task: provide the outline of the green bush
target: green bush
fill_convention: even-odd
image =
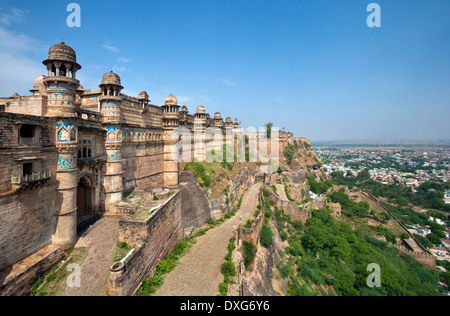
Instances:
[[[163,278],[160,276],[157,276],[146,279],[144,279],[140,288],[137,294],[137,296],[149,296],[155,293],[158,287],[162,285],[163,283]]]
[[[288,239],[288,235],[285,231],[281,231],[283,232],[280,232],[280,237],[282,241],[286,241]]]
[[[202,181],[201,185],[207,189],[210,185],[210,176],[206,174],[206,170],[204,165],[200,162],[192,162],[187,165],[186,164],[185,170],[188,171],[192,171],[197,179],[201,179]]]
[[[251,220],[247,220],[246,224],[243,226],[246,228],[251,228],[251,227],[253,223],[253,221]]]
[[[308,174],[307,178],[311,191],[318,195],[320,195],[326,193],[331,186],[332,188],[332,183],[331,181],[317,182],[312,174]]]
[[[243,252],[244,259],[244,263],[245,267],[248,267],[253,261],[256,255],[257,250],[257,246],[251,243],[245,241],[243,242],[243,246],[244,254]]]
[[[287,197],[289,201],[294,202],[296,201],[291,197],[288,189],[288,185],[286,183],[285,187],[285,191],[286,197]]]
[[[295,148],[294,145],[290,144],[288,144],[288,145],[284,151],[284,155],[287,161],[288,165],[291,165],[292,162],[294,157],[295,152]]]
[[[291,268],[289,264],[285,264],[283,265],[282,265],[280,269],[279,269],[281,277],[283,278],[287,278],[290,274],[291,270]]]
[[[234,265],[232,261],[226,261],[222,264],[221,269],[221,273],[226,277],[235,276],[236,274],[235,266]]]
[[[229,244],[227,249],[229,253],[230,253],[236,249],[235,240],[234,236],[233,238],[230,239]]]
[[[435,245],[439,245],[443,242],[441,242],[441,237],[439,236],[435,233],[430,233],[432,234],[428,234],[426,237],[429,241]]]
[[[410,238],[410,237],[407,233],[403,232],[404,233],[401,233],[399,237],[401,238],[399,239],[406,240]]]
[[[413,257],[406,255],[399,255],[399,251],[387,244],[368,237],[368,232],[353,229],[349,223],[342,221],[337,221],[330,216],[328,210],[319,210],[313,212],[306,225],[304,234],[301,239],[301,243],[304,248],[305,253],[293,258],[298,268],[298,276],[290,283],[288,295],[305,294],[310,287],[301,287],[300,282],[295,279],[300,278],[302,285],[312,285],[327,284],[332,286],[337,295],[346,296],[409,296],[440,295],[441,293],[437,285],[439,280],[437,272],[430,271],[421,266]],[[379,264],[382,269],[382,286],[378,288],[367,288],[367,278],[370,273],[366,270],[368,265],[375,262]],[[371,226],[370,228],[382,234],[386,234],[390,237],[392,231],[382,226],[378,227]],[[293,246],[286,250],[289,255],[294,256],[297,251]],[[299,246],[298,253],[302,252]]]
[[[425,247],[427,248],[431,248],[434,247],[433,243],[428,240],[428,239],[420,235],[417,234],[413,236],[417,241]]]
[[[228,284],[224,282],[223,282],[219,284],[219,295],[217,296],[227,296],[228,290]]]
[[[273,233],[270,227],[265,224],[264,224],[261,231],[260,238],[261,244],[266,247],[267,247],[273,244]]]
[[[176,246],[175,249],[175,253],[178,257],[179,256],[184,252],[188,245],[189,244],[185,241],[184,240],[180,241]]]
[[[292,224],[295,229],[299,231],[302,231],[303,230],[303,226],[302,222],[298,221],[293,221]]]
[[[360,218],[367,217],[369,214],[370,205],[366,201],[360,202],[355,202],[354,200],[350,199],[348,195],[342,190],[337,192],[333,192],[328,195],[333,203],[339,203],[342,208],[342,213],[346,216],[351,218],[356,217]]]

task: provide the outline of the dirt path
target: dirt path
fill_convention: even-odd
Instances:
[[[89,247],[89,251],[88,255],[81,266],[81,287],[77,288],[75,287],[71,288],[67,287],[65,293],[66,296],[79,296],[102,295],[106,295],[106,283],[105,273],[109,266],[112,253],[117,242],[118,234],[118,224],[117,220],[107,218],[103,218],[90,227],[77,242],[75,248]]]
[[[223,276],[220,271],[221,266],[227,253],[227,246],[230,239],[233,235],[233,226],[238,226],[245,223],[253,214],[256,209],[258,193],[262,184],[257,182],[245,195],[240,209],[235,216],[227,220],[224,224],[209,231],[204,235],[197,238],[195,243],[187,254],[181,258],[176,268],[170,273],[165,276],[163,286],[154,294],[157,296],[216,296],[218,293],[218,284],[223,281]],[[242,221],[239,220],[242,215]]]

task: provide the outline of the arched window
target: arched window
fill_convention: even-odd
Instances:
[[[85,146],[83,149],[83,158],[86,158],[87,156],[87,149]]]
[[[59,72],[59,76],[66,76],[66,69],[65,65],[62,65],[60,68]]]
[[[78,159],[81,159],[82,157],[81,149],[78,149]]]
[[[91,155],[91,149],[88,149],[88,158],[89,158],[93,157]]]

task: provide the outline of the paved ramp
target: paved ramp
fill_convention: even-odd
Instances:
[[[196,242],[185,256],[181,258],[176,268],[164,277],[164,283],[155,294],[157,296],[216,296],[218,293],[218,284],[223,281],[223,276],[220,271],[221,266],[227,253],[227,248],[229,241],[233,236],[233,226],[238,226],[246,222],[246,220],[252,217],[258,203],[258,194],[262,184],[257,182],[245,195],[241,207],[235,216],[227,220],[221,225],[209,231],[204,235],[196,238]],[[242,215],[242,222],[239,220]]]
[[[81,266],[81,287],[77,288],[75,287],[71,288],[67,287],[65,294],[67,296],[93,296],[106,295],[108,271],[109,265],[111,264],[110,259],[118,238],[118,221],[110,218],[103,218],[90,227],[79,239],[74,248],[78,248],[89,247],[89,252],[87,257]]]

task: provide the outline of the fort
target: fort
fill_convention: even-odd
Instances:
[[[120,77],[112,71],[104,74],[97,89],[85,90],[76,76],[82,67],[77,61],[75,50],[62,42],[51,47],[44,63],[48,73],[37,78],[29,96],[21,96],[16,93],[10,97],[0,98],[0,228],[0,294],[21,294],[37,275],[41,275],[62,258],[64,252],[75,245],[80,228],[100,216],[110,216],[120,218],[131,213],[123,202],[133,192],[141,192],[143,197],[154,192],[172,190],[175,194],[150,216],[133,222],[121,221],[121,239],[141,247],[157,235],[159,246],[153,250],[151,263],[145,262],[145,271],[189,231],[202,224],[212,215],[225,212],[227,206],[219,207],[201,199],[190,200],[188,190],[194,190],[193,186],[180,185],[180,175],[188,161],[204,160],[205,151],[214,149],[218,135],[205,135],[205,131],[212,128],[219,133],[221,142],[237,147],[236,135],[243,135],[240,121],[228,117],[224,120],[219,112],[210,117],[201,104],[192,115],[186,106],[181,106],[174,95],[169,95],[162,106],[152,104],[147,92],[143,91],[136,97],[124,95]],[[281,131],[275,143],[267,141],[267,156],[275,154],[280,158],[286,145],[293,140],[293,134]],[[185,136],[178,133],[179,128],[187,132],[190,146],[182,155],[189,158],[178,162],[172,156],[181,153],[177,144]],[[251,141],[263,138],[262,132],[245,133]],[[251,181],[247,174],[242,174],[243,182]],[[170,219],[174,226],[166,225]]]

